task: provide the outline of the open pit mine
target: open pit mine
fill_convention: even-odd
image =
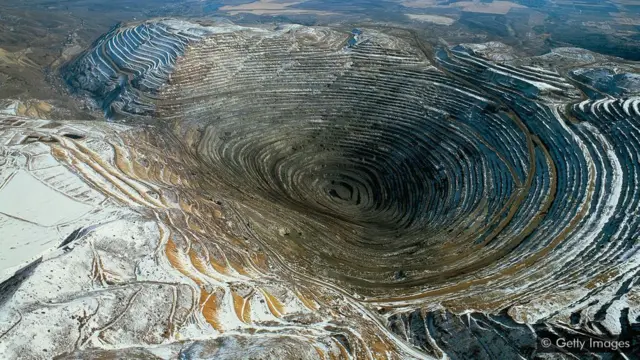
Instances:
[[[513,359],[545,358],[539,338],[580,336],[631,340],[631,347],[580,357],[625,358],[640,353],[637,339],[640,323],[640,78],[638,65],[575,48],[558,48],[543,56],[527,57],[500,43],[428,46],[410,31],[389,28],[245,27],[224,22],[205,25],[181,20],[162,19],[116,26],[58,71],[74,96],[102,111],[108,121],[49,121],[0,113],[0,357],[4,359]]]

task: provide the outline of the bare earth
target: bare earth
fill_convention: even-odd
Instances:
[[[306,2],[306,0],[299,1],[283,0],[259,0],[252,3],[238,5],[234,6],[230,5],[224,6],[219,9],[221,11],[226,12],[230,15],[236,15],[240,13],[250,13],[258,15],[268,15],[291,14],[305,14],[326,15],[330,15],[334,13],[324,11],[300,9],[291,9],[288,7]]]
[[[420,14],[406,14],[410,19],[419,21],[432,23],[440,25],[446,25],[448,26],[453,24],[456,20],[448,17],[436,15]]]
[[[437,5],[437,0],[403,0],[399,2],[404,6],[415,8],[459,8],[463,11],[468,12],[500,14],[505,14],[514,8],[525,8],[524,6],[508,1],[494,1],[490,3],[484,3],[477,0],[458,2],[448,5]]]

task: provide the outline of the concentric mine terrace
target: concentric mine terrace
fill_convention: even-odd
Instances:
[[[225,23],[205,26],[174,19],[116,26],[59,72],[74,94],[102,110],[110,122],[48,121],[0,115],[0,223],[11,235],[0,256],[4,299],[0,298],[0,355],[72,358],[162,358],[381,359],[438,358],[462,359],[531,358],[540,350],[536,337],[547,333],[629,338],[639,325],[640,80],[638,66],[576,48],[560,48],[540,57],[521,57],[501,43],[426,46],[409,32],[397,29],[341,29],[295,26],[251,28]]]

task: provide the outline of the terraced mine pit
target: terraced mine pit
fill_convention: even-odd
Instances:
[[[242,27],[228,23],[206,26],[173,19],[116,26],[62,69],[60,74],[78,98],[89,99],[111,120],[129,119],[125,124],[88,122],[49,122],[2,115],[4,196],[21,196],[17,177],[44,184],[40,198],[64,197],[73,218],[23,215],[19,210],[3,210],[2,221],[16,229],[26,223],[72,235],[44,253],[42,263],[17,271],[14,263],[32,264],[34,253],[18,252],[2,279],[15,296],[0,301],[7,326],[0,329],[0,351],[11,356],[26,351],[35,356],[52,353],[67,358],[101,356],[132,357],[236,358],[240,355],[274,359],[295,358],[532,358],[540,349],[538,338],[545,334],[633,338],[640,321],[638,282],[640,91],[636,65],[577,49],[559,49],[539,57],[518,57],[502,44],[427,47],[410,32],[391,29],[339,29],[290,25],[275,29]],[[54,333],[41,333],[53,320],[61,323]]]

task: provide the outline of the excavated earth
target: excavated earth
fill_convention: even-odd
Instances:
[[[291,25],[274,29],[242,27],[228,23],[206,26],[179,20],[165,19],[117,25],[59,71],[76,97],[89,100],[106,114],[106,122],[52,121],[0,115],[0,223],[5,239],[0,240],[0,352],[3,358],[121,358],[398,359],[421,358],[479,359],[544,358],[540,337],[580,335],[595,338],[637,339],[640,329],[640,78],[638,65],[575,48],[561,48],[540,57],[520,57],[505,45],[496,43],[427,47],[411,34],[368,29],[347,30]],[[631,347],[604,354],[582,354],[605,358],[640,353],[638,341]]]

